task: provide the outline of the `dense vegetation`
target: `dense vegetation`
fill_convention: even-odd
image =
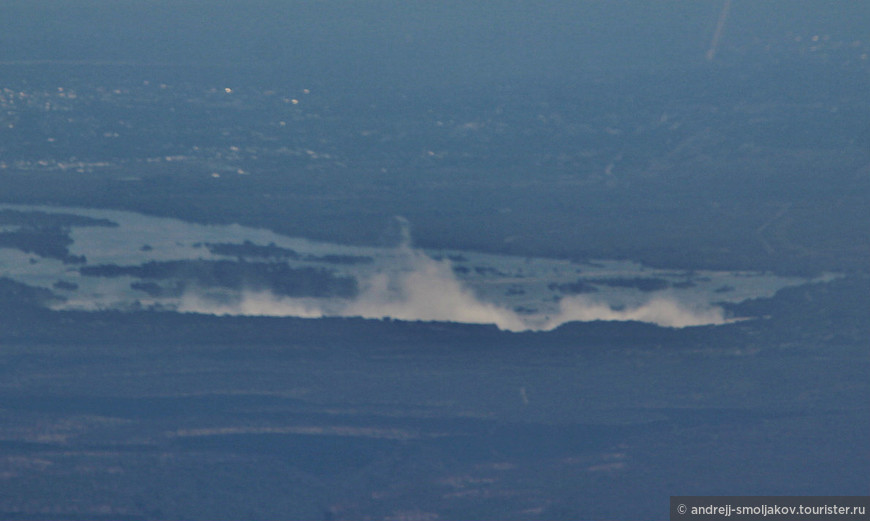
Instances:
[[[750,71],[727,66],[678,70],[666,76],[638,70],[577,79],[573,87],[519,82],[502,87],[448,91],[411,90],[407,92],[315,89],[308,93],[277,85],[222,92],[220,80],[207,75],[160,87],[156,81],[122,81],[114,94],[99,85],[121,81],[104,69],[73,71],[65,82],[76,87],[75,100],[30,84],[28,104],[18,102],[1,118],[14,128],[0,125],[5,168],[0,180],[0,199],[6,201],[126,209],[208,223],[234,223],[270,228],[281,233],[343,243],[383,244],[395,214],[411,221],[416,245],[571,258],[629,258],[660,267],[768,270],[789,274],[828,271],[865,271],[870,252],[870,137],[866,74],[820,62],[759,64]],[[66,145],[48,138],[90,136],[85,142]],[[64,120],[44,110],[44,102],[63,108]],[[36,72],[18,68],[17,74],[33,76]],[[247,256],[267,254],[247,247]]]

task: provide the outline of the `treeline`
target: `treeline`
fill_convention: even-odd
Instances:
[[[346,265],[359,264],[369,264],[375,261],[372,257],[364,256],[332,254],[323,255],[301,254],[292,249],[278,246],[273,242],[266,245],[258,245],[246,239],[242,244],[230,243],[205,243],[205,245],[212,254],[236,257],[240,260],[255,258],[260,258],[280,260],[295,260],[311,262],[322,262],[332,264],[342,264]]]
[[[81,267],[79,271],[83,276],[106,277],[130,276],[142,279],[169,281],[175,291],[186,287],[217,288],[236,290],[270,291],[276,295],[292,297],[335,297],[350,298],[356,296],[359,290],[356,279],[352,277],[338,276],[326,269],[308,267],[294,268],[284,263],[217,260],[180,260],[176,261],[151,261],[141,265],[127,266],[108,264]],[[139,285],[136,289],[142,289],[150,292],[157,291],[156,287]]]

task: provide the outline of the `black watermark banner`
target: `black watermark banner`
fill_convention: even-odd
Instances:
[[[851,521],[870,521],[870,496],[670,496],[670,521]]]

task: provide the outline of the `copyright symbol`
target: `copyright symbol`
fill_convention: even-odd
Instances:
[[[687,506],[684,504],[679,504],[677,508],[678,513],[682,515],[686,513],[687,511]]]

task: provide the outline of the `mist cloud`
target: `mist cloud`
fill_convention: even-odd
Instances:
[[[183,296],[178,306],[179,311],[232,315],[287,316],[310,318],[330,316],[358,317],[378,319],[385,318],[413,321],[440,321],[479,324],[492,324],[506,331],[551,330],[567,322],[604,320],[611,321],[641,321],[668,327],[680,327],[726,323],[727,319],[722,308],[710,306],[689,306],[672,298],[656,297],[638,306],[614,309],[606,303],[580,296],[562,298],[558,312],[549,316],[522,314],[503,306],[482,300],[456,277],[448,260],[435,260],[419,250],[412,249],[406,237],[395,251],[394,261],[390,268],[359,281],[360,293],[355,299],[292,298],[277,296],[267,291],[247,291],[233,297],[222,295],[218,298],[198,291],[190,291]]]
[[[653,323],[661,326],[682,328],[688,326],[725,324],[727,320],[723,308],[711,306],[703,306],[691,307],[672,298],[656,297],[639,306],[616,310],[605,303],[596,302],[584,297],[571,297],[563,299],[560,303],[560,314],[543,329],[551,329],[570,321],[592,321],[596,320],[615,321],[635,321]]]
[[[381,273],[364,283],[361,295],[344,310],[346,315],[370,318],[392,318],[406,320],[445,321],[467,323],[495,324],[502,329],[516,331],[529,329],[515,312],[491,303],[481,301],[456,278],[448,261],[437,261],[418,251],[406,250],[405,257],[409,269],[396,273]]]

